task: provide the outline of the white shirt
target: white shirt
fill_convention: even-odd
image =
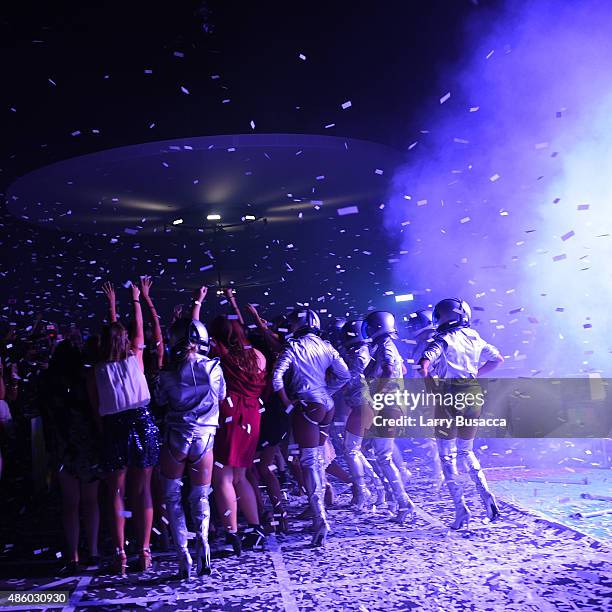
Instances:
[[[131,355],[120,361],[99,363],[94,368],[99,401],[99,412],[101,416],[147,406],[150,400],[150,394],[146,380],[135,355]]]
[[[421,358],[428,359],[435,368],[435,374],[441,378],[476,378],[480,364],[489,361],[497,360],[500,356],[499,350],[482,339],[476,330],[466,327],[452,328],[446,331],[436,334],[433,340],[423,352]]]

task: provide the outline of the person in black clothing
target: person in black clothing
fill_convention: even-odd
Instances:
[[[60,571],[60,575],[72,575],[78,572],[79,554],[79,506],[82,510],[86,536],[90,556],[89,563],[95,563],[99,560],[98,549],[99,516],[98,493],[100,475],[98,435],[88,399],[85,378],[85,364],[82,354],[72,341],[64,340],[56,346],[48,368],[42,376],[40,397],[45,399],[39,403],[44,425],[46,442],[51,461],[51,466],[56,474],[60,485],[62,501],[62,519],[66,543],[67,565]]]

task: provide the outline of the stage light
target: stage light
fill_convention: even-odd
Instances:
[[[221,215],[217,214],[210,214],[205,218],[209,221],[216,221],[221,220]]]
[[[179,218],[172,221],[172,225],[179,225],[183,223],[183,219],[181,218]]]
[[[411,301],[414,299],[414,295],[410,293],[408,294],[396,295],[395,297],[395,301],[398,302],[402,302]]]

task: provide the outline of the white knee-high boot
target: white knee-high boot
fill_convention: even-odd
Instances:
[[[312,541],[312,545],[321,545],[325,543],[325,539],[329,530],[324,502],[324,485],[321,473],[320,447],[312,448],[301,448],[300,462],[304,485],[315,522],[314,526],[315,532]]]
[[[377,438],[373,440],[373,445],[379,467],[388,481],[395,499],[398,505],[398,521],[403,522],[409,517],[414,518],[415,507],[413,503],[405,490],[400,473],[393,461],[393,452],[394,440],[391,438]]]
[[[466,504],[463,493],[463,487],[460,482],[457,468],[456,455],[454,440],[437,439],[437,443],[443,472],[446,483],[455,507],[455,520],[451,526],[451,529],[458,530],[464,525],[469,526],[469,521],[471,518],[471,514]]]
[[[185,516],[182,504],[181,495],[182,480],[180,478],[174,479],[170,479],[161,475],[161,481],[163,486],[164,500],[168,517],[170,530],[174,541],[178,556],[179,564],[179,573],[182,579],[189,579],[191,574],[192,564],[192,560],[188,550],[187,530]]]
[[[345,457],[348,465],[352,480],[356,488],[355,494],[351,503],[359,510],[363,508],[367,502],[370,494],[365,484],[365,464],[367,461],[361,449],[363,438],[346,431],[344,441]]]
[[[457,439],[457,459],[460,465],[463,465],[468,472],[475,484],[484,506],[488,517],[491,521],[496,520],[501,515],[494,496],[490,490],[486,477],[476,456],[473,450],[473,440]]]
[[[210,546],[209,548],[208,537],[210,515],[210,510],[209,497],[211,489],[210,485],[192,485],[189,496],[192,521],[193,521],[196,535],[196,547],[195,554],[197,566],[197,575],[211,574]]]

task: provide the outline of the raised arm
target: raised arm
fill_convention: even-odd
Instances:
[[[244,320],[240,310],[237,304],[233,288],[227,288],[223,291],[228,300],[231,306],[238,318],[240,324],[244,326]]]
[[[266,320],[262,318],[253,304],[247,304],[246,308],[253,318],[258,328],[262,333],[269,349],[275,354],[280,352],[283,344],[278,334],[277,334],[269,328]]]
[[[164,349],[163,336],[158,315],[150,295],[150,289],[152,284],[152,280],[150,276],[141,277],[141,283],[140,285],[142,298],[146,303],[153,322],[153,335],[156,346],[156,353],[159,368],[163,367]]]
[[[208,289],[205,285],[195,290],[192,305],[191,320],[200,320],[200,312],[201,306],[207,294]]]
[[[141,304],[139,299],[140,295],[140,290],[136,284],[131,283],[131,292],[133,308],[133,334],[131,342],[131,350],[135,353],[142,368],[144,371],[144,365],[142,356],[144,345],[144,331]]]
[[[111,323],[117,321],[116,306],[116,298],[114,289],[113,284],[107,281],[102,285],[102,289],[108,300],[109,304],[109,314]]]

